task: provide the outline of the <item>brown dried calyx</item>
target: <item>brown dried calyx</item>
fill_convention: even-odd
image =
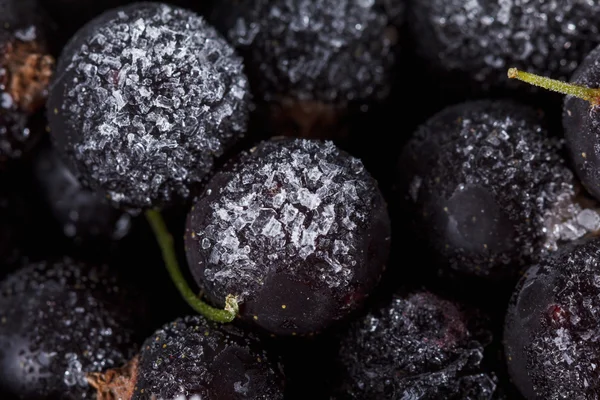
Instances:
[[[317,101],[294,101],[287,99],[280,103],[271,107],[271,117],[275,129],[277,133],[282,135],[310,139],[337,139],[344,138],[347,134],[347,127],[343,121],[345,116],[344,107],[339,107]]]
[[[89,373],[87,376],[88,383],[97,390],[97,400],[130,400],[134,392],[137,379],[138,367],[138,358],[137,356],[122,367],[109,370],[103,373]]]
[[[0,55],[0,86],[4,86],[4,91],[9,94],[18,108],[27,113],[34,113],[44,105],[47,96],[49,84],[53,74],[55,62],[53,57],[46,54],[41,45],[35,41],[24,41],[16,40],[7,43]]]

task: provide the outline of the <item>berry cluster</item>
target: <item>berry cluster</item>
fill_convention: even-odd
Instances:
[[[132,0],[0,0],[0,399],[198,400],[561,399],[598,399],[600,391],[597,319],[600,314],[600,110],[600,35],[597,4],[591,1],[313,0],[136,1]],[[563,105],[539,87],[566,94]]]

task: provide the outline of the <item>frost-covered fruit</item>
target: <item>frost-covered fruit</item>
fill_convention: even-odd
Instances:
[[[240,317],[274,334],[291,335],[319,332],[357,308],[379,280],[389,254],[390,224],[386,204],[375,181],[365,169],[361,161],[338,149],[332,143],[299,139],[277,139],[261,143],[212,177],[188,217],[185,238],[187,258],[191,272],[209,300],[222,307],[227,294],[236,296],[240,305]]]
[[[513,381],[527,399],[546,399],[550,400],[567,399],[597,399],[600,388],[597,367],[600,362],[597,341],[598,311],[600,307],[600,240],[589,239],[565,247],[529,269],[518,285],[513,295],[505,322],[504,343],[509,372]]]
[[[597,145],[600,135],[600,109],[597,101],[592,105],[587,101],[571,96],[567,96],[564,101],[563,112],[563,127],[568,149],[577,174],[586,188],[595,198],[600,199],[600,176],[598,168],[600,164],[600,149]],[[571,82],[592,88],[596,88],[600,82],[600,66],[598,62],[600,58],[600,45],[590,53],[573,75]],[[600,98],[599,94],[595,95]]]
[[[406,295],[398,295],[387,305],[354,322],[343,336],[339,352],[339,361],[342,367],[342,381],[335,399],[374,399],[490,399],[496,388],[495,377],[482,371],[482,365],[484,346],[477,336],[477,332],[471,330],[469,320],[456,304],[423,290]]]
[[[199,400],[272,400],[283,399],[284,378],[278,360],[264,349],[259,339],[231,325],[218,325],[207,321],[199,316],[189,316],[165,325],[145,341],[138,356],[132,359],[127,368],[98,375],[97,386],[99,398],[138,400],[170,399]]]
[[[95,267],[78,263],[69,259],[64,259],[56,262],[46,262],[27,265],[0,283],[0,391],[10,398],[25,399],[94,399],[94,392],[86,380],[86,373],[96,372],[121,365],[136,352],[135,327],[142,317],[138,308],[133,305],[139,303],[139,299],[132,301],[130,295],[106,267]]]
[[[161,3],[138,3],[109,11],[88,23],[73,37],[61,55],[48,103],[48,115],[52,139],[78,179],[87,187],[104,193],[115,205],[134,208],[158,207],[189,199],[197,186],[212,169],[215,159],[236,143],[245,132],[248,115],[249,91],[241,60],[227,42],[198,15],[190,11]]]
[[[79,243],[84,243],[90,240],[118,240],[128,233],[131,223],[131,215],[120,211],[111,206],[106,200],[98,194],[83,187],[53,149],[46,148],[39,151],[34,161],[34,169],[38,186],[55,219],[60,225],[65,235]]]
[[[404,0],[368,0],[364,1],[312,0],[253,0],[247,1],[227,0],[215,2],[211,14],[211,20],[240,52],[244,56],[253,91],[261,99],[276,106],[274,110],[277,118],[293,120],[308,133],[314,125],[329,124],[333,108],[343,107],[349,102],[380,101],[388,95],[395,61],[395,46],[398,35],[397,29],[403,16]]]
[[[421,230],[436,256],[452,270],[476,276],[495,278],[515,277],[520,267],[528,266],[549,250],[555,250],[561,242],[573,240],[600,229],[600,215],[584,201],[574,177],[562,159],[558,142],[549,138],[537,113],[526,106],[502,101],[480,101],[460,104],[443,110],[421,126],[403,151],[399,165],[401,191],[414,211],[415,228]]]
[[[474,80],[478,87],[506,86],[506,69],[510,67],[528,68],[543,75],[554,76],[567,79],[590,50],[600,43],[600,3],[593,1],[563,0],[559,2],[547,1],[482,0],[466,2],[462,0],[411,0],[409,23],[415,47],[428,64],[438,71],[461,73]]]
[[[19,157],[34,144],[41,131],[30,127],[30,117],[43,107],[48,93],[48,88],[54,67],[54,60],[48,53],[46,38],[48,25],[48,20],[35,0],[0,0],[0,164]]]

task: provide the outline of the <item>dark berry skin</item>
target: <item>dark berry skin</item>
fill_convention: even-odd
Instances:
[[[257,338],[242,331],[231,325],[215,325],[198,316],[190,316],[168,324],[149,337],[143,345],[140,353],[134,392],[130,400],[174,399],[184,395],[186,399],[227,400],[283,400],[283,387],[284,379],[276,358],[266,352]]]
[[[52,148],[44,148],[38,152],[34,161],[35,176],[42,195],[56,220],[60,225],[64,234],[78,244],[82,244],[92,241],[104,241],[108,242],[122,238],[129,230],[131,223],[131,217],[128,213],[117,210],[104,198],[98,194],[83,187]]]
[[[54,144],[78,179],[86,186],[105,195],[117,206],[134,209],[165,206],[190,199],[199,185],[212,170],[216,159],[238,142],[246,130],[249,97],[247,80],[243,72],[242,61],[227,42],[198,15],[188,10],[161,3],[139,3],[109,11],[89,22],[72,38],[61,54],[54,83],[47,103],[49,123]]]
[[[32,116],[43,108],[48,92],[48,88],[54,67],[54,60],[48,53],[47,35],[49,22],[39,6],[36,0],[0,0],[0,167],[9,160],[20,158],[37,140],[43,131],[31,120]]]
[[[389,251],[390,223],[385,203],[375,181],[368,173],[360,161],[337,149],[331,142],[284,139],[263,142],[213,177],[188,216],[185,239],[188,262],[192,273],[207,297],[216,305],[223,306],[227,295],[232,294],[238,298],[241,318],[277,335],[298,335],[319,332],[357,308],[377,283],[387,261]]]
[[[98,371],[119,366],[132,356],[136,349],[137,340],[135,332],[143,318],[135,304],[139,304],[139,300],[118,283],[113,272],[109,272],[106,267],[94,267],[77,263],[69,259],[53,262],[47,262],[27,265],[0,283],[0,391],[10,398],[25,399],[94,399],[94,392],[86,381],[86,373]]]
[[[346,112],[349,106],[380,102],[388,96],[393,79],[393,72],[397,59],[398,26],[403,19],[404,0],[345,1],[329,0],[300,0],[296,1],[276,0],[225,0],[214,2],[209,16],[210,20],[238,50],[244,57],[252,89],[260,106],[259,110],[264,111],[268,127],[278,135],[286,134],[307,138],[340,138],[347,135]]]
[[[491,399],[496,387],[495,379],[481,370],[484,346],[470,329],[468,318],[455,303],[441,298],[429,292],[420,291],[406,295],[398,295],[387,305],[353,322],[342,338],[339,357],[343,373],[343,381],[335,398],[364,400],[387,399],[395,400],[406,399]]]
[[[214,3],[211,20],[245,57],[253,87],[258,97],[271,101],[280,101],[285,98],[295,101],[311,101],[329,104],[357,100],[381,99],[388,94],[391,70],[394,62],[393,45],[393,27],[399,21],[403,8],[403,0],[383,0],[348,2],[325,0],[312,1],[258,0],[244,1],[228,0]]]
[[[446,79],[455,80],[459,77],[471,82],[480,90],[496,87],[506,87],[510,83],[506,78],[506,70],[510,67],[515,67],[546,76],[567,80],[583,59],[600,41],[600,3],[593,1],[561,0],[560,4],[546,1],[531,1],[523,2],[488,0],[480,0],[467,3],[463,0],[410,0],[408,21],[416,49],[436,74],[450,74]]]
[[[564,133],[571,158],[575,167],[575,171],[585,187],[596,199],[600,199],[600,171],[597,167],[600,163],[600,149],[596,146],[600,138],[600,108],[596,106],[591,106],[589,102],[568,95],[564,100],[563,113],[563,123]],[[596,64],[600,58],[600,47],[596,47],[585,59],[573,75],[571,82],[589,87],[597,87],[600,80],[600,66]]]
[[[420,127],[403,151],[399,165],[400,191],[415,222],[415,230],[420,231],[440,262],[452,271],[473,276],[495,279],[515,278],[520,267],[525,267],[562,242],[575,239],[599,228],[593,221],[598,219],[597,213],[578,204],[576,196],[579,192],[573,176],[561,157],[559,143],[548,138],[537,113],[523,105],[501,101],[478,101],[449,107],[433,117]]]
[[[600,292],[600,240],[589,239],[565,247],[529,269],[516,288],[505,320],[504,343],[509,372],[514,383],[527,399],[546,399],[550,400],[567,399],[597,399],[600,393],[600,381],[597,371],[600,355],[596,338]]]

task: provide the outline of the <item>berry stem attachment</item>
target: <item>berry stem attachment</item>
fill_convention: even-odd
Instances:
[[[510,68],[508,71],[508,77],[512,79],[516,79],[530,84],[539,87],[552,91],[567,95],[570,95],[590,102],[594,106],[600,105],[600,89],[590,88],[553,79],[518,70],[517,68]]]
[[[196,311],[211,321],[222,323],[227,323],[233,321],[239,310],[238,303],[234,295],[228,295],[225,302],[225,309],[220,309],[214,308],[203,301],[196,295],[188,285],[180,269],[174,248],[174,242],[159,211],[149,209],[146,213],[146,217],[153,230],[162,252],[163,258],[167,269],[173,282],[186,302]]]

